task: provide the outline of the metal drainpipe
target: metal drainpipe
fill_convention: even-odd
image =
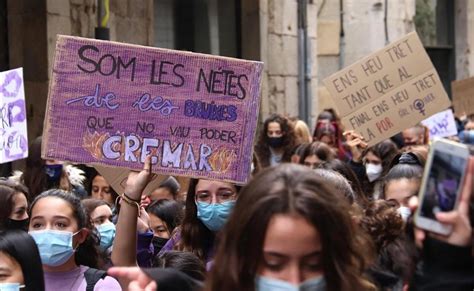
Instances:
[[[389,43],[388,26],[388,0],[385,0],[384,3],[384,25],[385,41],[385,45],[388,45]]]
[[[97,16],[98,18],[97,22],[97,26],[95,29],[95,38],[98,39],[106,40],[110,40],[110,31],[108,27],[102,27],[101,22],[102,22],[102,18],[104,15],[104,5],[103,0],[98,0],[97,4],[98,4]]]
[[[343,4],[344,6],[343,0],[340,0],[340,44],[339,63],[339,69],[342,69],[344,66],[345,46],[345,41],[344,22],[344,11]]]
[[[311,96],[309,88],[310,87],[311,75],[310,69],[311,65],[308,54],[309,48],[309,43],[307,33],[307,0],[298,0],[298,89],[299,87],[298,102],[299,118],[309,124],[310,124],[311,112]]]

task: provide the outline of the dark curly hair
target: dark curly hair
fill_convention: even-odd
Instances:
[[[377,200],[370,202],[364,211],[364,214],[360,222],[361,226],[372,239],[378,253],[381,249],[394,241],[404,233],[404,222],[397,210],[399,206],[398,202],[391,200]]]
[[[270,149],[268,141],[268,137],[267,133],[269,123],[275,122],[279,124],[281,128],[283,135],[283,139],[282,146],[284,150],[282,162],[290,162],[291,160],[292,150],[294,149],[296,142],[296,136],[293,128],[290,123],[288,119],[281,115],[277,114],[274,114],[265,120],[256,145],[255,146],[255,152],[262,168],[270,166]]]

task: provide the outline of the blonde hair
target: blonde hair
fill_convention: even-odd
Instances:
[[[294,124],[294,131],[296,136],[297,142],[297,144],[308,143],[312,142],[312,139],[310,131],[307,125],[304,121],[300,120],[297,120]]]

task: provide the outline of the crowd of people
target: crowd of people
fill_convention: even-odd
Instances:
[[[152,177],[150,156],[146,159],[142,171],[129,173],[123,193],[117,193],[106,179],[91,167],[41,159],[41,136],[32,142],[24,171],[0,179],[0,290],[250,290],[474,290],[473,248],[474,196],[471,192],[474,161],[470,160],[458,208],[436,216],[439,221],[452,227],[452,233],[442,236],[417,228],[413,218],[419,203],[418,196],[430,145],[429,132],[423,125],[416,125],[391,138],[369,147],[362,136],[353,131],[344,131],[335,110],[327,109],[319,114],[312,135],[308,125],[301,120],[275,114],[265,120],[255,140],[251,177],[245,186],[217,180],[193,179],[184,182],[181,177],[165,177],[157,188],[145,191]],[[448,137],[464,144],[474,144],[474,114],[459,122],[459,136]]]

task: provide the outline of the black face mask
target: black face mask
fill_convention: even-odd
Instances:
[[[267,137],[268,143],[270,147],[274,148],[278,148],[282,146],[283,144],[283,137]]]
[[[57,164],[53,165],[45,165],[45,166],[44,170],[47,177],[47,180],[50,182],[55,182],[60,180],[62,172],[63,166],[62,164]]]
[[[7,229],[12,230],[14,229],[27,231],[28,227],[29,220],[28,218],[23,220],[15,220],[8,218],[7,217],[6,223],[6,227]]]
[[[157,254],[169,240],[169,239],[162,238],[160,237],[154,236],[152,239],[152,243],[154,247],[154,253]]]

